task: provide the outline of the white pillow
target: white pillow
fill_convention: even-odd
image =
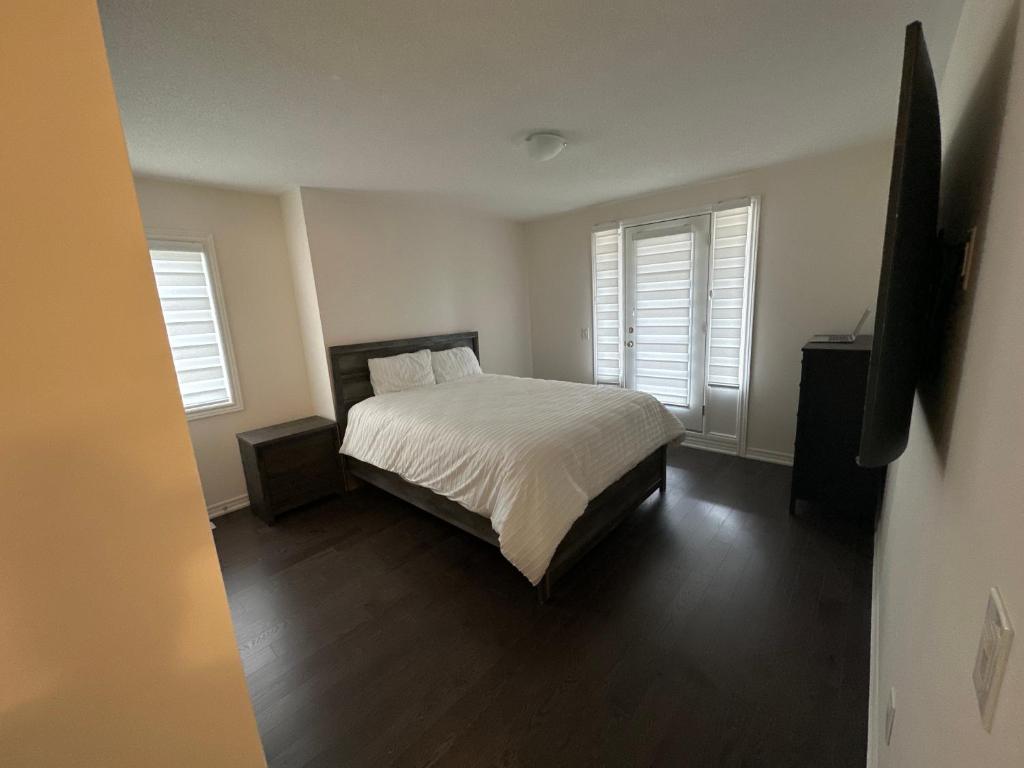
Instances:
[[[382,358],[373,358],[368,360],[371,383],[375,395],[401,391],[435,384],[435,379],[431,364],[431,350],[424,349],[414,353],[408,353]]]
[[[477,375],[482,373],[478,360],[471,349],[463,346],[431,353],[431,362],[434,377],[437,383],[442,383],[459,379],[472,375]]]

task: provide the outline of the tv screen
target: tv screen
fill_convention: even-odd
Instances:
[[[926,349],[940,266],[937,234],[941,145],[937,90],[921,24],[915,21],[906,28],[902,75],[881,271],[858,462],[861,466],[876,467],[890,463],[901,455],[907,444],[915,391]]]

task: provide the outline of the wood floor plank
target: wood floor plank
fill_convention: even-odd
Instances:
[[[540,607],[530,586],[496,550],[370,487],[293,512],[269,528],[244,510],[219,519],[215,535],[238,642],[268,762],[274,768],[286,766],[519,766],[862,766],[865,760],[871,572],[871,536],[828,515],[787,515],[789,469],[707,452],[676,448],[670,452],[668,489],[650,498],[560,582],[551,603]]]

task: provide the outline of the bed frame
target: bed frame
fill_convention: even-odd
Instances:
[[[539,598],[543,603],[550,597],[553,584],[656,490],[665,491],[667,455],[666,447],[662,445],[587,504],[584,514],[573,525],[557,549],[543,578],[537,588]],[[344,436],[350,407],[373,395],[368,366],[368,359],[428,349],[438,351],[464,346],[470,348],[479,359],[478,332],[465,332],[451,334],[329,347],[329,359],[337,423],[340,435]],[[360,480],[382,489],[494,546],[498,546],[498,538],[488,519],[426,488],[409,483],[396,474],[347,456],[342,456],[342,470],[346,489],[357,487]]]

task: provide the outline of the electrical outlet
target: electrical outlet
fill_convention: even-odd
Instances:
[[[990,591],[986,613],[973,674],[973,680],[983,724],[987,731],[991,731],[995,708],[1013,637],[1013,631],[1000,594],[997,588],[993,587]]]
[[[887,746],[891,744],[891,740],[893,731],[896,711],[896,692],[894,687],[890,687],[889,699],[886,713],[885,730],[885,742]]]
[[[583,327],[581,330],[581,339],[585,341],[590,340],[590,329],[587,327]]]

